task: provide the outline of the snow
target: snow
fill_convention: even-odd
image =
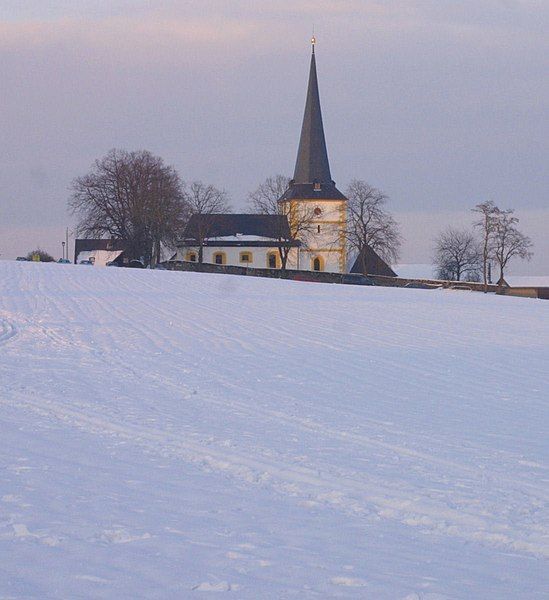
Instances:
[[[403,278],[418,279],[434,279],[436,269],[432,264],[409,263],[404,263],[400,264],[396,264],[392,267],[399,277]]]
[[[549,302],[454,291],[340,286],[221,275],[126,269],[86,269],[78,266],[0,261],[0,598],[205,598],[228,594],[236,598],[351,598],[413,600],[546,598],[549,584],[549,466],[548,462]]]
[[[76,262],[79,263],[83,260],[88,260],[93,259],[94,266],[99,266],[103,267],[107,265],[107,263],[116,259],[124,251],[120,250],[116,251],[100,250],[94,250],[90,251],[83,251],[79,252]]]
[[[276,238],[255,235],[239,234],[234,235],[213,237],[207,238],[208,243],[217,242],[232,242],[255,241],[275,242],[279,241]]]
[[[506,276],[505,279],[509,286],[514,287],[549,287],[549,276]]]

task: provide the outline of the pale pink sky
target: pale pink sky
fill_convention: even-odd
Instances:
[[[268,2],[205,0],[181,2],[3,0],[0,10],[0,258],[11,258],[39,244],[58,255],[65,225],[72,225],[65,210],[70,179],[87,171],[93,161],[114,147],[150,149],[175,166],[185,180],[200,178],[228,190],[236,207],[244,210],[246,194],[268,175],[293,171],[305,95],[311,27],[315,25],[320,89],[332,174],[341,190],[356,176],[386,191],[407,238],[402,261],[427,263],[434,234],[454,220],[467,224],[469,207],[486,198],[517,209],[525,230],[535,241],[536,256],[530,265],[516,265],[516,272],[549,274],[548,198],[549,82],[548,4],[540,0],[427,1],[311,0]]]

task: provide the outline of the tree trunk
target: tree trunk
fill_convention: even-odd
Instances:
[[[366,260],[366,256],[365,247],[360,250],[361,262],[361,270],[363,275],[365,276],[367,275]]]
[[[500,275],[498,283],[497,293],[500,294],[502,293],[503,286],[504,270],[502,266],[500,266]]]

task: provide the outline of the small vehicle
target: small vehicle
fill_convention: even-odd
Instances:
[[[58,263],[59,264],[72,264],[70,260],[65,258],[61,258],[57,261]]]
[[[28,261],[28,259],[27,258],[22,256],[18,256],[16,259],[16,261]]]
[[[89,260],[82,260],[77,264],[82,265],[86,265],[93,266],[93,263]]]
[[[130,268],[141,268],[141,269],[145,268],[145,267],[142,261],[135,259],[134,259],[130,261],[127,266]]]

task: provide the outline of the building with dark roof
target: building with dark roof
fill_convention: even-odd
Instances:
[[[341,273],[347,272],[346,226],[347,220],[347,198],[337,188],[331,174],[322,118],[315,52],[315,38],[313,38],[306,100],[293,178],[279,200],[280,215],[232,214],[194,215],[189,222],[174,258],[178,260],[259,267],[279,268],[285,260],[288,269],[295,269]],[[386,272],[389,267],[374,254],[379,260],[368,255],[369,264]]]
[[[75,239],[74,263],[77,264],[84,260],[90,260],[95,266],[104,266],[109,262],[113,262],[120,265],[130,262],[125,254],[128,246],[124,240],[114,239]]]
[[[366,246],[358,255],[352,265],[350,271],[351,273],[355,273],[385,276],[390,277],[397,277],[397,275],[392,269],[370,246]]]
[[[185,229],[182,239],[178,244],[177,260],[246,266],[258,268],[280,268],[285,249],[299,249],[300,242],[292,238],[287,218],[283,215],[239,214],[198,214],[191,217]]]

